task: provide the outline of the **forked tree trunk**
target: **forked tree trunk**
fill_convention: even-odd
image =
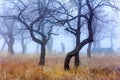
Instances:
[[[81,42],[76,49],[68,53],[65,60],[64,67],[65,70],[69,70],[70,69],[69,64],[70,64],[70,60],[73,56],[79,55],[79,53],[78,53],[83,47],[84,46],[88,43],[92,42],[93,40],[93,38],[91,34],[89,37]],[[78,62],[79,61],[75,62],[78,63]],[[77,57],[78,57],[79,56],[77,56]]]
[[[91,49],[92,43],[90,43],[88,44],[87,53],[87,57],[90,58],[91,58]]]
[[[78,45],[75,50],[72,51],[68,53],[65,60],[64,67],[65,70],[69,70],[70,69],[69,65],[70,61],[71,58],[77,54],[78,56],[78,53],[83,47],[84,46],[88,43],[94,42],[93,41],[93,35],[91,26],[91,22],[88,21],[88,28],[89,34],[88,38],[84,40],[79,44]]]
[[[42,44],[41,47],[41,52],[39,65],[43,65],[41,66],[45,65],[45,57],[46,49],[45,44]]]
[[[84,39],[81,43],[79,43],[75,50],[72,51],[68,53],[65,60],[64,67],[65,70],[69,70],[70,69],[69,65],[70,61],[71,58],[77,54],[79,54],[76,52],[79,52],[83,47],[84,46],[88,43],[89,43],[93,42],[93,38],[92,25],[93,14],[93,10],[89,2],[89,0],[86,0],[86,3],[88,7],[90,14],[89,13],[89,18],[85,19],[87,20],[87,26],[89,34],[88,33],[88,38]]]
[[[68,53],[65,60],[64,67],[65,70],[69,70],[70,69],[69,64],[70,64],[70,60],[74,55],[74,67],[77,68],[78,68],[80,63],[79,56],[79,52],[80,51],[76,50],[76,47],[74,50]]]
[[[70,68],[69,66],[70,60],[74,55],[75,57],[75,50],[74,50],[70,52],[69,52],[66,57],[64,65],[64,69],[67,70],[71,69]]]

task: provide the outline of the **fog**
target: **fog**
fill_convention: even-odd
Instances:
[[[58,30],[56,28],[55,32],[57,30],[57,33],[58,35],[51,36],[53,37],[53,45],[52,47],[53,53],[62,53],[61,43],[63,43],[65,46],[65,53],[66,53],[74,49],[75,45],[75,39],[73,35],[69,33],[64,30],[64,27],[60,27],[62,28],[58,28]],[[112,35],[113,37],[112,36],[113,40],[113,50],[114,48],[115,52],[119,53],[117,52],[120,51],[118,48],[120,48],[120,35],[119,37],[120,33],[120,12],[112,13],[112,11],[108,8],[104,8],[105,11],[106,9],[106,13],[110,16],[107,16],[109,20],[110,19],[115,21],[115,23],[113,24],[109,24],[105,25],[109,28],[111,27],[115,27],[113,33],[114,31],[114,35]],[[27,50],[26,53],[36,53],[37,43],[33,42],[35,41],[30,41],[27,46]],[[110,39],[111,38],[105,38],[101,40],[100,43],[100,47],[105,48],[109,48],[111,46]],[[21,43],[19,40],[15,40],[14,49],[15,53],[21,53],[22,50]],[[4,40],[0,34],[0,49],[1,49],[4,43]],[[4,9],[3,10],[3,5],[2,0],[0,2],[0,14],[2,14],[2,13]],[[82,49],[81,53],[86,53],[87,45]],[[82,38],[81,40],[85,38],[86,36],[86,34],[84,33],[80,34],[82,35],[81,38]],[[105,34],[109,34],[110,31],[106,29],[105,32]],[[5,47],[3,51],[7,51],[8,48],[6,44]]]

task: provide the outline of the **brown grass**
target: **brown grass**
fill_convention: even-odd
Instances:
[[[31,55],[33,54],[25,55],[11,55],[0,53],[1,54],[0,61],[0,80],[120,80],[120,56],[95,56],[91,59],[87,59],[86,57],[82,56],[81,58],[81,62],[82,62],[80,67],[76,70],[77,69],[72,68],[73,67],[72,62],[73,64],[73,60],[72,59],[71,66],[72,66],[71,69],[70,71],[64,71],[63,66],[65,55],[59,55],[61,54],[55,55],[51,54],[47,54],[46,59],[46,65],[43,67],[37,65],[39,60],[39,54]]]

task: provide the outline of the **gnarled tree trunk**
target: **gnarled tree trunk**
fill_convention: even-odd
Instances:
[[[88,38],[82,41],[78,46],[77,48],[76,46],[76,49],[68,53],[65,60],[64,67],[65,70],[69,70],[70,69],[69,65],[70,63],[70,59],[74,56],[78,55],[80,53],[78,53],[82,48],[84,46],[88,43],[92,42],[93,40],[92,33]],[[79,61],[75,62],[78,63],[78,62]]]
[[[67,70],[71,69],[70,68],[69,66],[70,60],[74,55],[75,57],[75,52],[77,51],[74,50],[70,52],[69,52],[66,57],[64,65],[64,69]]]
[[[71,68],[69,66],[70,60],[73,56],[77,55],[80,50],[88,43],[94,42],[93,41],[93,37],[92,24],[93,14],[94,16],[93,11],[93,10],[89,2],[89,0],[86,0],[86,3],[88,7],[90,13],[88,18],[86,18],[87,22],[87,27],[89,34],[88,33],[88,38],[84,39],[83,41],[78,44],[76,45],[78,45],[75,50],[72,51],[68,53],[65,60],[64,67],[65,70],[69,70]]]

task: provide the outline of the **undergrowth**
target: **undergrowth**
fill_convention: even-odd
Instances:
[[[119,56],[113,56],[115,57],[107,56],[109,57],[104,57],[98,58],[100,57],[95,57],[91,59],[87,59],[86,57],[81,57],[82,62],[81,66],[77,69],[75,69],[71,67],[71,69],[70,71],[66,71],[63,69],[63,65],[65,56],[57,55],[55,55],[51,54],[51,55],[46,57],[46,64],[43,68],[43,66],[38,66],[39,56],[40,55],[36,54],[34,55],[6,55],[2,56],[3,58],[0,62],[0,80],[120,80],[120,61]],[[72,67],[72,64],[71,65]]]

